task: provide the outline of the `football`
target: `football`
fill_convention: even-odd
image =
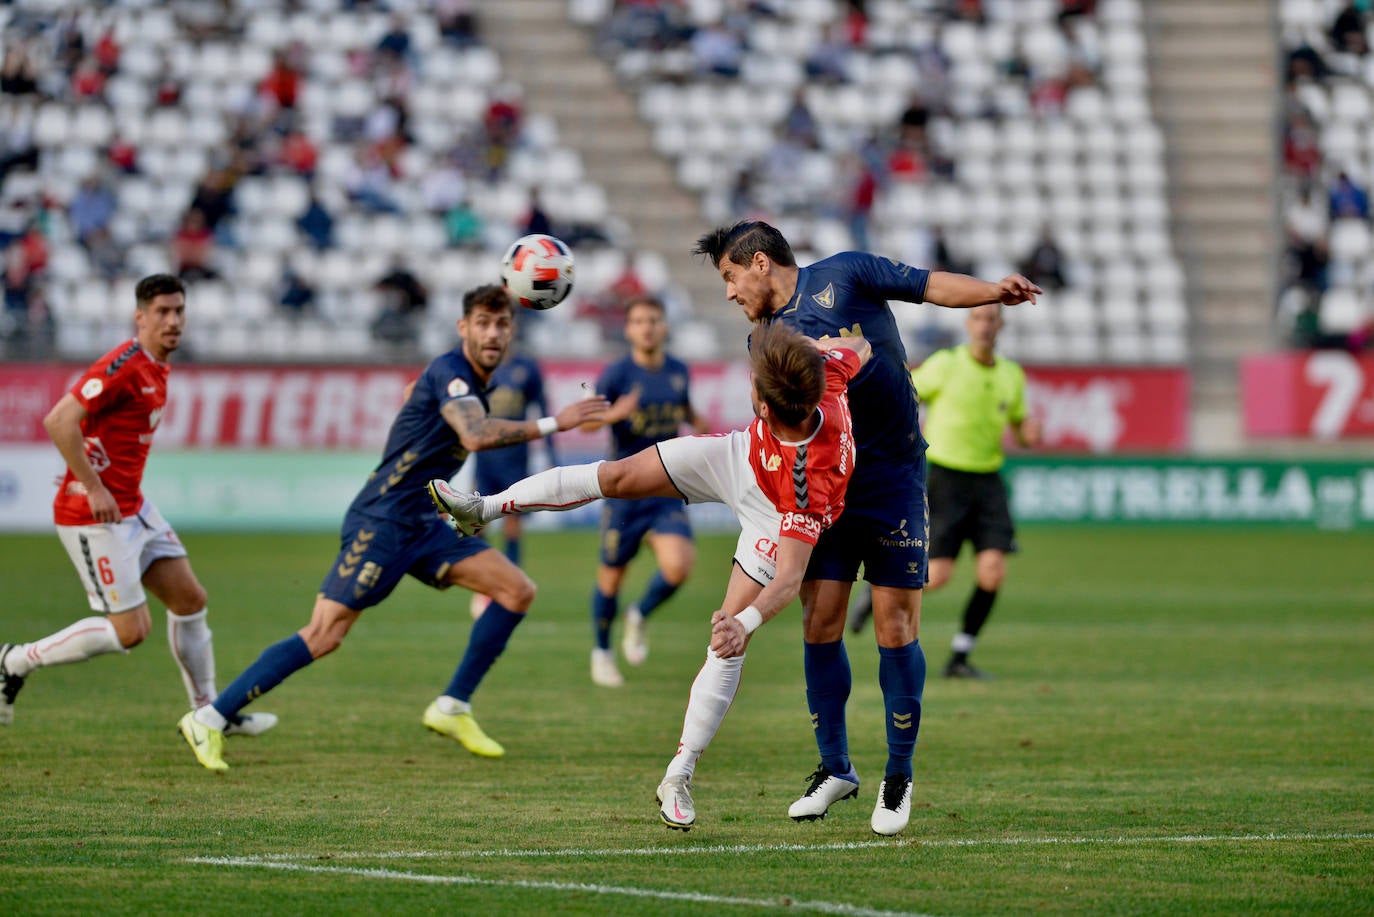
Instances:
[[[504,283],[522,307],[540,311],[550,309],[564,301],[572,290],[574,258],[570,249],[563,241],[549,235],[531,234],[516,240],[503,256],[501,272]]]

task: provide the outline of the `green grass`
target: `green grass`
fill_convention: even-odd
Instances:
[[[731,539],[703,538],[695,578],[652,622],[652,656],[619,693],[590,686],[586,603],[595,551],[590,533],[529,536],[526,564],[542,589],[534,611],[475,698],[480,721],[509,750],[502,761],[479,760],[418,724],[423,707],[444,687],[467,639],[467,593],[437,594],[412,583],[365,616],[337,655],[299,673],[256,706],[282,715],[278,730],[260,739],[230,739],[227,775],[204,772],[173,730],[185,701],[156,610],[154,637],[130,655],[34,673],[0,742],[0,893],[7,913],[396,913],[751,914],[783,909],[809,913],[1367,914],[1374,910],[1374,590],[1368,536],[1274,530],[1088,529],[1030,529],[975,660],[999,679],[970,684],[938,678],[969,582],[966,562],[948,591],[927,596],[922,637],[930,662],[911,826],[899,841],[877,840],[867,825],[885,754],[872,633],[849,639],[856,684],[851,702],[851,746],[864,783],[858,803],[840,803],[822,823],[794,824],[784,814],[815,761],[803,690],[795,609],[755,637],[740,698],[697,772],[698,828],[685,835],[659,825],[652,794],[678,736],[683,706],[726,575]],[[306,620],[317,584],[337,545],[332,536],[187,536],[193,562],[210,593],[221,684]],[[84,599],[56,537],[0,537],[0,639],[35,639],[83,615]],[[187,862],[194,858],[260,858],[249,864]]]

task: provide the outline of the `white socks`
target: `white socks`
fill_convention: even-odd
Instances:
[[[446,695],[436,698],[435,705],[443,715],[451,715],[470,714],[471,710],[471,704],[449,696]]]
[[[696,762],[714,736],[725,717],[738,689],[744,656],[722,658],[709,648],[706,660],[692,685],[677,754],[667,768],[665,777],[683,776],[689,779],[693,776]]]
[[[23,677],[38,668],[79,662],[104,654],[124,651],[113,625],[107,618],[94,616],[83,619],[47,637],[31,643],[16,646],[6,657],[6,669],[12,674]]]
[[[499,494],[483,497],[482,522],[489,522],[504,515],[510,515],[534,511],[567,511],[604,497],[598,481],[598,469],[601,462],[587,464],[554,467],[519,481]]]
[[[958,633],[952,638],[951,645],[952,651],[967,654],[972,652],[974,648],[976,640],[974,636],[964,633]]]
[[[212,702],[217,694],[215,683],[215,665],[212,642],[212,633],[208,625],[206,608],[194,614],[182,616],[167,612],[167,628],[169,648],[180,670],[192,709],[196,709]]]

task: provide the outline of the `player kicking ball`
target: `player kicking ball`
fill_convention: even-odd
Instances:
[[[538,421],[491,418],[485,391],[513,335],[514,303],[506,288],[487,284],[467,291],[458,325],[461,346],[434,359],[411,387],[390,431],[382,460],[349,506],[341,531],[341,549],[320,587],[308,624],[268,648],[213,701],[184,716],[177,726],[199,762],[212,771],[228,770],[222,755],[224,730],[242,708],[296,672],[337,649],[363,612],[385,600],[407,574],[438,590],[457,585],[492,597],[492,602],[472,626],[466,650],[447,689],[424,710],[421,721],[427,728],[456,740],[469,751],[483,757],[502,757],[505,749],[483,731],[471,714],[471,697],[524,618],[535,596],[535,584],[514,564],[479,538],[456,537],[435,515],[422,485],[436,475],[455,475],[470,452],[525,442],[601,418],[608,406],[603,398],[584,399]]]
[[[692,785],[697,760],[716,733],[737,693],[745,652],[752,633],[797,597],[815,541],[840,516],[855,458],[846,386],[868,360],[870,349],[862,337],[816,342],[779,323],[756,326],[751,337],[752,403],[757,419],[744,432],[671,438],[620,460],[548,469],[492,496],[456,492],[443,479],[429,482],[431,498],[458,530],[471,534],[498,518],[530,512],[568,510],[602,498],[682,497],[688,502],[718,502],[729,506],[742,524],[722,608],[713,613],[711,638],[706,660],[692,685],[678,748],[657,789],[661,820],[671,829],[689,830],[696,822]]]

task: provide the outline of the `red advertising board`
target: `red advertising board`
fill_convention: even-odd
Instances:
[[[1026,367],[1028,396],[1032,413],[1043,423],[1044,449],[1095,453],[1176,451],[1187,448],[1191,381],[1187,371],[1180,368],[1048,368]]]
[[[174,365],[169,384],[169,403],[157,433],[157,449],[380,449],[406,384],[419,368],[215,367]],[[1187,372],[1177,369],[1028,368],[1031,407],[1044,425],[1046,449],[1080,452],[1169,451],[1186,446],[1189,386]],[[41,419],[82,370],[81,366],[0,365],[0,443],[47,443]],[[740,428],[752,420],[747,366],[740,362],[695,363],[692,368],[693,402],[717,431]],[[592,361],[550,361],[545,364],[546,389],[555,408],[585,395],[584,383],[593,384],[603,363]],[[560,433],[560,448],[569,454],[597,453],[604,448],[605,433]]]
[[[1324,440],[1374,436],[1374,355],[1357,356],[1344,351],[1325,350],[1321,351],[1299,351],[1253,356],[1244,360],[1241,369],[1244,427],[1247,435],[1259,437],[1300,437]]]

